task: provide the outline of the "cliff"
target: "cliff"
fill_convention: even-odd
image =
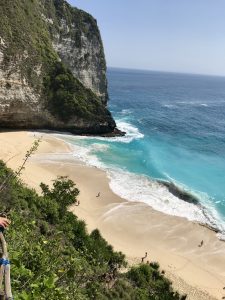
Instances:
[[[66,130],[76,134],[105,134],[114,132],[116,125],[110,113],[106,108],[108,97],[107,91],[106,66],[102,42],[96,20],[86,12],[71,7],[65,0],[1,0],[0,5],[0,127],[18,129],[43,129]]]

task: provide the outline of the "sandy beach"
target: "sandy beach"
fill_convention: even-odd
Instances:
[[[106,240],[118,250],[126,254],[130,264],[139,263],[146,252],[148,253],[146,261],[158,261],[168,277],[173,281],[175,289],[188,294],[188,299],[198,300],[221,299],[225,294],[225,255],[225,242],[220,242],[214,232],[198,224],[179,217],[170,216],[154,210],[144,203],[127,201],[114,194],[109,187],[109,180],[105,172],[98,169],[86,166],[75,160],[72,155],[72,149],[65,143],[49,134],[43,134],[42,141],[36,153],[28,162],[22,176],[23,181],[29,186],[39,191],[39,184],[42,182],[50,184],[58,175],[67,176],[75,182],[80,191],[79,199],[80,206],[70,208],[78,217],[86,221],[89,232],[98,227]],[[27,150],[29,150],[35,138],[35,133],[29,132],[2,132],[0,136],[0,159],[4,160],[8,166],[15,170],[20,166]],[[204,240],[202,247],[197,246]],[[100,191],[100,197],[96,196]]]

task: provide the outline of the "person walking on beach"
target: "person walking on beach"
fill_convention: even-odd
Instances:
[[[199,243],[198,247],[202,247],[204,242],[203,243],[203,239],[200,244]]]
[[[99,191],[96,197],[100,197],[100,193]]]

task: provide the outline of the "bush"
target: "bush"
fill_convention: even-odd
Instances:
[[[116,299],[163,299],[167,300],[181,299],[179,295],[173,292],[169,281],[160,274],[157,265],[142,265],[138,267],[133,267],[128,273],[120,274],[119,267],[126,266],[125,257],[122,253],[114,251],[112,246],[108,244],[97,229],[88,235],[85,223],[66,210],[68,206],[77,202],[78,190],[73,182],[65,177],[60,177],[55,180],[52,188],[42,183],[41,187],[43,192],[42,196],[37,195],[35,191],[24,187],[19,180],[11,175],[0,197],[0,210],[7,210],[11,216],[12,224],[6,234],[11,259],[12,275],[12,286],[15,300],[27,300],[31,299],[46,300],[72,300],[97,299],[101,300]],[[11,172],[0,160],[0,185]]]

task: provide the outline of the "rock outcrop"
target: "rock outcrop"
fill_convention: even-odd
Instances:
[[[70,6],[65,0],[1,0],[0,5],[0,128],[25,129],[49,129],[69,131],[76,134],[104,134],[119,133],[115,130],[116,125],[106,106],[108,98],[107,89],[106,66],[102,42],[96,20],[85,12]]]

